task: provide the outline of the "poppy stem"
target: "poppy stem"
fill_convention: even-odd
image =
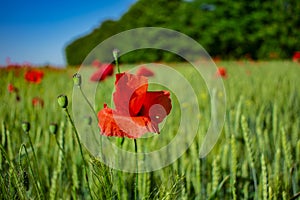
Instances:
[[[97,120],[97,115],[92,105],[83,91],[81,87],[79,87],[79,89],[82,95],[89,106],[93,112],[94,115]]]
[[[80,85],[79,88],[80,92],[81,90],[82,95],[92,111],[94,115],[95,119],[95,120],[98,124],[98,120],[97,113],[95,111],[95,110],[92,105],[91,102],[90,102],[85,94],[82,89]],[[100,135],[100,143],[101,155],[102,153],[102,138]],[[92,131],[93,131],[92,127],[90,124]],[[93,135],[95,136],[94,132]]]
[[[73,121],[71,117],[67,108],[64,108],[64,110],[72,126],[72,127],[74,130],[76,137],[79,147],[81,155],[83,160],[85,172],[86,173],[85,176],[87,183],[88,189],[91,196],[91,199],[93,200],[92,194],[89,183],[87,167],[87,163],[84,157],[82,148],[78,133]]]
[[[118,59],[115,60],[115,61],[119,75],[121,72],[120,71],[119,62],[118,64]]]
[[[139,199],[138,198],[138,162],[137,147],[137,142],[135,138],[134,140],[135,151],[136,157],[136,167],[135,182],[135,200]]]
[[[38,194],[40,198],[44,196],[43,195],[44,193],[42,188],[41,187],[41,183],[39,173],[37,173],[38,175],[36,176],[30,163],[30,159],[29,158],[27,149],[25,145],[26,144],[22,144],[20,149],[19,152],[19,163],[20,167],[22,167],[21,164],[21,158],[20,153],[22,150],[23,148],[25,151],[25,155],[27,159],[27,162],[29,166],[30,170],[32,174],[32,175],[36,181],[34,181],[34,184],[38,192]],[[37,166],[35,166],[37,170],[38,170]]]

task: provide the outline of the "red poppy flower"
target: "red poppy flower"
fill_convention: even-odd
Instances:
[[[95,60],[92,62],[92,66],[96,67],[100,67],[102,65],[100,61],[99,60]]]
[[[148,87],[148,81],[146,77],[125,73],[116,75],[115,89],[116,89],[113,95],[113,99],[115,106],[115,110],[113,110],[105,104],[103,109],[99,111],[98,116],[99,122],[98,124],[101,129],[101,134],[108,136],[112,136],[134,138],[138,138],[148,132],[159,133],[159,129],[158,124],[162,122],[166,116],[170,113],[172,107],[171,103],[170,94],[168,91],[152,91],[154,92],[147,91]]]
[[[226,78],[227,76],[227,72],[225,68],[223,67],[219,67],[216,73],[217,76],[222,76],[220,77]]]
[[[154,76],[154,72],[149,69],[145,67],[142,67],[138,69],[136,73],[138,76],[144,76],[149,77]]]
[[[33,83],[37,83],[36,84],[40,83],[44,75],[43,71],[37,70],[29,70],[25,73],[25,77],[26,81]]]
[[[213,61],[216,63],[221,61],[221,57],[217,56],[215,56],[214,58],[213,56]]]
[[[7,88],[9,93],[17,92],[17,89],[13,84],[9,83]]]
[[[300,52],[295,52],[293,56],[293,62],[299,62],[300,60]]]
[[[39,97],[34,97],[32,100],[32,105],[35,107],[39,106],[43,107],[44,106],[44,102],[43,99],[42,99]]]
[[[91,81],[101,81],[105,80],[105,78],[112,75],[113,73],[113,71],[114,65],[110,64],[101,64],[101,68],[100,66],[99,69],[93,74],[92,75],[90,78]]]

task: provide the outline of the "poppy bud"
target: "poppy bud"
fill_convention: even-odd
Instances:
[[[22,125],[21,125],[24,132],[29,132],[30,128],[30,123],[28,122],[22,122]]]
[[[60,107],[65,108],[68,106],[68,100],[67,96],[62,94],[63,95],[59,95],[57,98],[58,103]]]
[[[17,93],[16,97],[16,101],[19,102],[21,99],[19,95]]]
[[[81,81],[82,83],[81,79],[81,75],[79,73],[75,73],[73,76],[73,81],[75,86],[79,86],[80,88],[81,85]]]
[[[56,123],[52,123],[49,125],[49,129],[50,133],[54,134],[55,135],[56,134],[58,129],[58,125]]]
[[[118,49],[114,49],[113,52],[113,56],[116,61],[118,58],[119,53],[120,51]]]

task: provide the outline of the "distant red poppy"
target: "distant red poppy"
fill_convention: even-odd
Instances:
[[[9,93],[12,93],[17,91],[17,89],[13,84],[9,83],[7,88]]]
[[[136,74],[139,76],[144,76],[149,77],[154,76],[154,72],[149,69],[145,67],[141,67],[137,70]]]
[[[220,77],[226,78],[227,76],[227,72],[225,68],[223,67],[219,67],[216,73],[217,76],[222,76]]]
[[[38,97],[34,97],[32,100],[32,105],[35,107],[39,106],[42,107],[44,106],[44,100],[42,98]]]
[[[138,138],[148,132],[159,133],[159,129],[158,124],[162,122],[166,116],[170,113],[172,107],[171,103],[170,94],[168,91],[152,91],[154,92],[147,91],[148,87],[148,81],[146,77],[126,73],[116,74],[115,87],[116,89],[113,95],[113,99],[115,106],[115,110],[113,110],[105,104],[103,109],[99,111],[98,116],[99,122],[98,124],[101,129],[101,134],[108,136],[112,136],[134,138]]]
[[[99,67],[101,67],[102,63],[98,60],[94,60],[92,63],[92,67],[93,66],[98,68]]]
[[[216,56],[212,58],[215,63],[220,62],[221,61],[221,57],[217,56]]]
[[[300,60],[300,52],[298,51],[299,52],[295,52],[293,56],[293,62],[299,62]]]
[[[25,80],[32,83],[36,83],[37,84],[41,82],[44,75],[44,72],[39,70],[28,70],[25,74]]]
[[[100,68],[93,74],[92,75],[90,78],[91,81],[101,81],[105,80],[106,77],[109,76],[113,75],[113,71],[114,65],[112,64],[102,64]]]

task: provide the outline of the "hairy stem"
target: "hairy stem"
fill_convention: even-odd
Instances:
[[[138,198],[138,187],[137,189],[138,185],[138,162],[137,147],[137,143],[136,139],[134,139],[134,143],[136,156],[136,167],[135,182],[135,192],[134,190],[135,194],[135,200],[139,199]]]
[[[93,200],[92,194],[89,183],[88,174],[87,167],[87,163],[84,157],[82,148],[78,133],[76,128],[67,108],[64,109],[64,110],[66,113],[67,117],[69,120],[74,130],[76,137],[79,147],[81,155],[83,160],[85,172],[86,173],[85,178],[87,182],[88,189],[92,200]]]

